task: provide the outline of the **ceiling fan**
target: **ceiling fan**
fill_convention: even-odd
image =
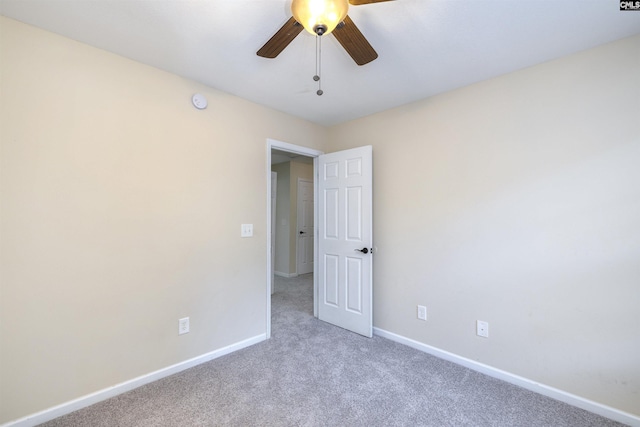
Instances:
[[[393,0],[292,0],[291,8],[293,16],[285,23],[263,47],[258,50],[257,55],[266,58],[276,58],[304,28],[312,34],[319,36],[326,34],[333,33],[338,41],[358,65],[364,65],[376,59],[379,56],[347,14],[349,5],[360,5]]]

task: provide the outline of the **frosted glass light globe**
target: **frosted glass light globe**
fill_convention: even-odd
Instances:
[[[310,34],[319,35],[328,34],[334,30],[339,23],[343,21],[347,14],[349,6],[348,0],[292,0],[291,9],[294,17]]]

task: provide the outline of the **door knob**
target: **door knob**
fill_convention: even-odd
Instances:
[[[355,249],[355,251],[357,251],[361,252],[365,254],[369,253],[369,249],[365,247],[366,248],[359,249]]]

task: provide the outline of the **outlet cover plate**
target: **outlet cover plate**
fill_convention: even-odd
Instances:
[[[427,321],[427,311],[426,306],[418,305],[417,308],[417,316],[419,320]]]
[[[477,335],[481,337],[488,338],[489,336],[489,326],[488,322],[479,320],[477,320]]]

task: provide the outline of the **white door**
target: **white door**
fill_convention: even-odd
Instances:
[[[368,337],[372,337],[372,146],[358,148],[322,155],[318,157],[318,259],[318,315],[319,319]]]
[[[314,194],[313,181],[298,179],[297,186],[297,231],[298,235],[297,248],[297,274],[305,274],[313,272],[314,256],[313,252],[314,242]]]
[[[271,294],[273,294],[275,290],[274,288],[275,284],[275,252],[276,240],[275,242],[276,234],[276,217],[277,195],[277,172],[272,171],[271,174],[271,242],[271,283]]]

